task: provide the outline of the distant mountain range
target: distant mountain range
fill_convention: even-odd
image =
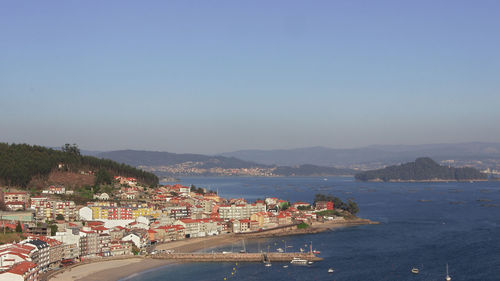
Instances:
[[[374,145],[360,148],[348,149],[337,149],[322,147],[315,147],[292,149],[266,150],[243,150],[225,153],[219,155],[230,157],[235,157],[244,160],[267,165],[277,165],[292,166],[304,164],[310,164],[323,166],[351,167],[354,165],[382,166],[411,161],[419,157],[431,157],[438,161],[451,159],[456,160],[469,160],[500,159],[500,143],[488,143],[473,142],[469,143],[445,144],[403,145]]]
[[[134,166],[166,166],[177,165],[189,162],[198,163],[196,167],[206,169],[219,167],[224,169],[233,168],[267,167],[267,165],[259,164],[249,161],[241,160],[233,157],[219,156],[210,156],[198,154],[181,154],[165,152],[132,150],[119,150],[117,151],[101,152],[97,154],[97,157],[109,159],[122,163]]]
[[[97,154],[97,157],[108,159],[141,168],[163,177],[168,176],[232,176],[236,175],[245,176],[320,176],[343,175],[353,175],[355,171],[350,169],[338,169],[334,167],[324,167],[313,165],[299,165],[292,167],[260,164],[231,157],[219,156],[211,156],[196,154],[180,154],[165,152],[149,151],[127,150],[120,150],[118,151],[102,152]]]
[[[162,176],[222,175],[237,175],[258,176],[279,175],[286,176],[290,175],[303,176],[352,175],[357,171],[377,169],[392,165],[408,162],[421,157],[430,157],[444,165],[459,167],[468,166],[483,170],[488,168],[500,170],[500,143],[483,143],[475,142],[473,143],[412,145],[376,145],[351,149],[338,149],[319,147],[273,150],[244,150],[216,155],[188,154],[182,154],[166,152],[134,150],[122,150],[103,152],[81,150],[82,154],[93,155],[97,157],[109,159],[144,169]]]

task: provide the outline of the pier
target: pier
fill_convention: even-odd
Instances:
[[[299,258],[314,262],[323,260],[323,258],[318,257],[310,253],[279,253],[274,252],[270,253],[169,253],[171,254],[164,253],[151,255],[151,258],[158,259],[164,259],[181,261],[192,262],[263,262],[264,260],[272,262],[290,262],[294,258]]]

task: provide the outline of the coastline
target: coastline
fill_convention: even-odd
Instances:
[[[51,275],[48,280],[55,281],[75,280],[80,281],[96,281],[100,280],[117,281],[148,270],[175,263],[175,261],[149,258],[140,256],[131,256],[112,259],[95,260],[91,262],[79,264],[64,269]],[[210,248],[231,244],[243,239],[254,238],[269,238],[281,236],[285,236],[320,233],[335,228],[379,223],[366,219],[355,218],[357,219],[338,222],[336,221],[316,222],[306,229],[278,229],[253,233],[227,234],[223,234],[215,236],[196,238],[192,238],[171,242],[156,245],[156,250],[170,250],[186,252],[194,252]]]
[[[489,179],[474,179],[466,180],[446,179],[439,179],[419,180],[403,180],[393,179],[386,181],[383,180],[379,178],[375,179],[371,179],[366,181],[359,181],[362,182],[383,182],[388,183],[386,182],[393,183],[436,183],[457,182],[464,183],[471,182],[485,182],[492,181]]]

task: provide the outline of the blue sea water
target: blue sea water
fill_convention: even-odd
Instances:
[[[293,247],[286,250],[297,250],[312,242],[314,248],[320,250],[324,260],[309,266],[291,266],[283,268],[284,263],[275,263],[270,267],[254,263],[195,263],[170,265],[135,275],[126,279],[132,281],[191,280],[391,280],[444,280],[447,262],[452,280],[475,280],[479,281],[500,280],[500,207],[494,207],[500,205],[500,182],[460,183],[362,183],[348,177],[310,178],[236,178],[183,178],[182,183],[217,190],[222,197],[229,198],[243,197],[249,200],[271,196],[293,201],[312,201],[315,193],[331,194],[343,198],[356,200],[361,210],[358,216],[381,222],[379,225],[369,225],[341,228],[323,233],[247,241],[247,249],[251,251],[284,248],[284,243]],[[239,250],[241,246],[236,244],[208,250],[220,251],[230,249]],[[420,274],[414,275],[410,271],[413,266],[420,268]],[[327,273],[329,267],[336,269],[334,273]]]

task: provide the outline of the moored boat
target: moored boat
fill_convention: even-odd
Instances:
[[[300,264],[304,265],[308,263],[309,262],[305,259],[300,258],[296,257],[295,257],[289,262],[292,264]]]
[[[451,277],[449,275],[448,268],[448,264],[446,264],[446,276],[445,280],[447,281],[451,281]]]

